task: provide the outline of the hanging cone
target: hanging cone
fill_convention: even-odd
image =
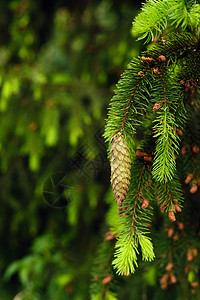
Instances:
[[[120,206],[126,196],[130,182],[131,174],[131,164],[130,153],[127,142],[125,140],[123,135],[119,132],[115,134],[114,134],[111,140],[112,145],[110,150],[111,154],[111,182],[116,201],[118,205],[119,206]]]

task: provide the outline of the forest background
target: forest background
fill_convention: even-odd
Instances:
[[[22,290],[28,299],[34,300],[47,299],[89,299],[90,272],[94,261],[94,255],[107,230],[105,216],[108,206],[105,199],[110,189],[110,169],[107,157],[106,146],[102,137],[107,113],[107,107],[118,79],[132,57],[138,55],[142,47],[141,41],[136,43],[131,34],[131,24],[141,5],[141,1],[95,0],[73,1],[55,0],[0,0],[0,7],[0,203],[1,208],[0,227],[1,244],[0,249],[0,298],[4,300],[14,299],[18,300],[22,299]]]

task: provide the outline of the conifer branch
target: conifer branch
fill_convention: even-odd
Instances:
[[[143,188],[142,183],[145,171],[145,164],[143,164],[142,167],[140,175],[137,186],[136,187],[136,192],[134,204],[132,214],[132,225],[131,230],[132,230],[136,232],[138,231],[137,228],[137,219],[138,215],[137,214],[139,204],[141,206],[142,201],[144,200],[143,193]]]
[[[160,40],[155,44],[148,50],[144,51],[143,54],[144,56],[148,56],[158,60],[159,62],[159,55],[163,55],[167,61],[168,65],[173,63],[180,59],[185,59],[185,56],[187,56],[194,51],[198,48],[197,40],[196,36],[188,32],[182,33],[175,33],[173,32],[169,34],[164,38]]]
[[[159,206],[162,213],[163,213],[167,212],[170,220],[175,222],[175,213],[177,212],[181,212],[182,203],[184,198],[183,199],[183,194],[181,190],[181,186],[178,178],[176,174],[173,180],[166,184],[167,183],[161,184],[159,182],[159,184],[155,182],[155,192],[158,203]]]
[[[187,27],[192,31],[198,29],[200,22],[200,16],[199,18],[200,10],[200,6],[193,0],[192,1],[186,0],[174,1],[176,0],[149,0],[143,4],[141,12],[136,17],[133,22],[132,33],[135,36],[139,36],[138,40],[146,38],[146,42],[148,42],[158,39],[168,27],[168,30],[172,29],[180,28],[183,32]]]
[[[146,72],[141,71],[137,74],[140,76],[134,86],[132,90],[132,91],[129,101],[128,99],[127,107],[124,114],[122,124],[120,130],[122,131],[124,127],[127,117],[131,104],[133,100],[133,98],[135,95],[138,85],[139,85],[142,78],[147,71],[147,67],[145,71]]]
[[[154,137],[157,138],[157,142],[154,160],[152,174],[154,178],[160,182],[167,182],[168,180],[172,180],[174,174],[176,170],[175,153],[177,153],[178,145],[178,137],[174,129],[176,127],[174,117],[170,114],[168,106],[165,106],[159,113],[157,118],[155,122],[154,131],[155,132]]]
[[[149,232],[148,226],[151,221],[150,217],[151,213],[151,207],[148,199],[148,205],[143,205],[147,193],[151,200],[152,196],[149,195],[151,187],[150,182],[150,178],[149,167],[147,164],[140,161],[137,158],[132,167],[132,172],[136,172],[140,175],[137,178],[133,177],[134,181],[131,182],[131,186],[130,191],[123,204],[121,207],[122,208],[120,218],[120,222],[118,230],[118,238],[117,242],[115,246],[115,251],[113,263],[115,269],[117,269],[117,273],[121,275],[128,275],[135,272],[135,269],[138,265],[137,260],[137,256],[139,253],[139,245],[140,245],[142,253],[143,260],[153,260],[154,258],[153,245],[148,236],[146,236]]]
[[[161,68],[163,81],[163,86],[164,94],[164,98],[165,108],[167,104],[166,89],[166,84],[164,71],[163,66],[162,64]]]
[[[155,180],[157,180],[160,182],[167,182],[168,180],[172,180],[174,173],[175,175],[176,169],[175,154],[178,154],[179,144],[180,139],[175,129],[178,128],[177,120],[175,118],[176,111],[179,103],[180,103],[179,96],[175,95],[173,87],[173,82],[167,78],[163,68],[161,65],[161,75],[162,79],[158,80],[156,86],[155,95],[157,95],[158,91],[160,92],[159,99],[155,99],[160,103],[164,104],[156,111],[157,116],[154,122],[155,124],[153,128],[154,132],[154,138],[156,138],[156,142],[155,157],[154,157],[152,174]]]
[[[101,244],[98,250],[92,272],[91,273],[92,279],[90,288],[91,298],[91,299],[95,300],[96,299],[106,299],[104,298],[110,296],[114,297],[111,299],[117,299],[116,296],[116,289],[115,282],[113,274],[111,267],[111,263],[113,254],[114,242],[114,235],[111,234],[113,233],[109,233]]]
[[[199,126],[200,62],[199,52],[200,48],[199,30],[200,22],[200,5],[195,1],[183,0],[179,1],[171,0],[149,0],[143,6],[142,11],[136,18],[133,24],[134,33],[143,35],[138,39],[145,38],[154,40],[154,44],[137,59],[133,59],[117,85],[117,90],[110,104],[104,137],[110,143],[108,148],[111,149],[111,169],[114,194],[119,196],[117,200],[119,215],[119,224],[114,226],[117,237],[117,241],[115,246],[114,259],[112,263],[118,274],[123,275],[134,273],[138,263],[138,255],[141,250],[143,260],[151,261],[155,257],[152,243],[149,236],[152,211],[151,203],[156,199],[162,213],[167,213],[170,221],[174,222],[176,218],[176,212],[182,212],[183,194],[181,180],[190,185],[189,193],[196,193],[200,184],[200,144],[196,143],[200,138],[200,134],[195,130]],[[161,281],[161,285],[166,288],[166,280],[175,281],[175,276],[169,272],[171,265],[166,264],[167,272]],[[181,161],[183,155],[184,156],[185,172]],[[167,27],[168,32],[164,32]],[[158,38],[163,35],[159,41]]]
[[[104,136],[107,141],[111,141],[110,140],[115,133],[120,131],[124,134],[125,133],[133,135],[135,132],[137,126],[141,123],[141,119],[143,116],[142,112],[146,111],[147,103],[148,105],[149,86],[151,75],[147,70],[147,65],[141,64],[141,60],[137,59],[133,59],[129,64],[127,69],[122,76],[117,85],[117,89],[115,90],[115,94],[111,100],[108,115]]]

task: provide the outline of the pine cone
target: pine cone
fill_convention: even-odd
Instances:
[[[126,141],[125,140],[123,135],[119,132],[115,134],[114,134],[111,140],[112,145],[110,150],[111,154],[111,182],[116,201],[118,205],[119,206],[120,206],[126,196],[130,182],[131,174],[131,165],[130,152]]]

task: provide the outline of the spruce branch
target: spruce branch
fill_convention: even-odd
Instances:
[[[168,34],[165,38],[160,39],[157,43],[153,44],[151,48],[143,52],[143,55],[151,57],[159,62],[159,56],[162,55],[166,58],[167,65],[178,62],[176,61],[178,60],[185,59],[186,56],[190,56],[192,52],[196,51],[198,47],[197,41],[197,37],[194,35],[188,32],[178,33],[173,32]]]
[[[166,182],[172,179],[176,171],[176,167],[175,154],[178,153],[178,142],[179,138],[175,130],[176,126],[175,120],[173,116],[169,111],[168,106],[164,106],[163,109],[158,112],[158,115],[155,121],[154,130],[154,137],[157,138],[156,145],[155,157],[154,158],[152,174],[155,180],[161,182]]]
[[[149,0],[143,4],[141,11],[135,18],[133,22],[132,32],[133,36],[139,36],[138,40],[146,38],[146,43],[157,39],[163,34],[166,29],[171,30],[178,28],[185,32],[186,27],[192,32],[198,28],[200,23],[200,5],[195,2],[197,1],[173,0]]]
[[[115,282],[112,269],[111,267],[111,263],[113,254],[114,241],[114,237],[115,236],[110,233],[108,233],[98,249],[91,274],[92,278],[90,287],[91,299],[102,299],[102,300],[112,296],[113,300],[116,299],[116,292],[115,294],[116,289]]]
[[[138,249],[139,245],[141,246],[142,258],[142,259],[146,261],[150,261],[154,260],[155,256],[153,249],[153,246],[151,241],[150,238],[142,234],[133,232],[129,232],[131,233],[127,236],[120,236],[117,241],[115,246],[115,250],[114,259],[112,263],[115,269],[117,269],[116,273],[120,275],[125,275],[127,276],[132,273],[135,273],[135,268],[138,267],[137,257],[139,253]]]
[[[153,0],[155,1],[148,1],[142,5],[141,11],[135,18],[133,22],[132,32],[133,36],[139,36],[138,40],[142,39],[147,38],[146,42],[149,42],[157,37],[166,29],[167,25],[167,16],[166,11],[170,9],[168,2],[169,1],[159,1]]]
[[[147,106],[148,102],[149,93],[149,89],[151,74],[147,71],[148,66],[141,64],[141,59],[133,59],[129,64],[127,69],[122,76],[117,85],[117,89],[115,90],[115,94],[111,100],[110,105],[108,111],[108,117],[105,130],[104,136],[106,141],[110,142],[110,140],[115,133],[120,131],[124,134],[130,135],[131,132],[132,136],[136,131],[136,129],[140,123]]]
[[[151,241],[147,236],[140,234],[138,234],[138,239],[141,249],[142,255],[142,259],[145,261],[150,261],[154,260],[155,256],[153,248],[153,245]]]
[[[148,200],[148,205],[143,205],[145,200],[147,200],[147,195],[150,200],[153,198],[151,185],[150,180],[149,165],[143,162],[136,159],[132,166],[132,172],[140,176],[132,176],[132,178],[130,186],[130,190],[125,200],[121,206],[120,223],[118,229],[118,238],[117,242],[115,246],[115,251],[113,263],[115,269],[117,269],[117,273],[121,275],[128,275],[135,272],[135,269],[138,265],[137,260],[137,256],[139,253],[139,245],[141,249],[143,260],[150,261],[154,259],[153,245],[150,239],[147,235],[149,232],[148,226],[151,221],[150,217],[151,213],[151,207]]]
[[[115,249],[114,259],[112,263],[114,266],[114,268],[117,268],[117,274],[122,275],[128,275],[135,272],[135,267],[137,267],[138,266],[137,261],[137,254],[139,253],[136,245],[135,242],[133,233],[130,233],[128,237],[124,238],[119,238],[116,243],[115,247],[116,251]]]
[[[169,215],[173,216],[174,220],[170,219],[172,220],[170,221],[175,221],[175,216],[174,214],[177,212],[181,212],[181,209],[184,197],[182,191],[178,176],[176,174],[173,179],[170,182],[162,184],[158,183],[159,182],[154,182],[155,189],[155,193],[161,212],[163,213],[167,212],[168,214]],[[174,212],[172,213],[169,214],[169,212]]]
[[[109,143],[108,150],[111,150],[111,179],[118,206],[118,217],[119,223],[114,226],[114,231],[117,237],[117,241],[115,246],[114,259],[112,263],[118,274],[123,275],[134,273],[138,263],[138,254],[142,252],[142,259],[146,261],[152,261],[155,256],[152,242],[149,236],[150,232],[152,213],[152,203],[156,199],[162,213],[167,213],[170,221],[176,221],[176,213],[182,211],[183,195],[183,187],[180,182],[184,182],[189,185],[189,192],[195,195],[200,185],[200,156],[199,113],[200,103],[199,99],[200,89],[200,41],[199,36],[200,4],[193,0],[149,0],[143,6],[142,11],[136,18],[133,24],[134,32],[142,35],[140,39],[146,37],[148,42],[151,38],[155,42],[138,58],[133,59],[117,84],[117,88],[110,104],[104,137]],[[166,272],[161,279],[161,286],[167,288],[166,279],[175,284],[176,277],[171,270],[172,258],[166,265]],[[175,235],[174,242],[179,238]],[[185,166],[182,166],[182,158]]]

